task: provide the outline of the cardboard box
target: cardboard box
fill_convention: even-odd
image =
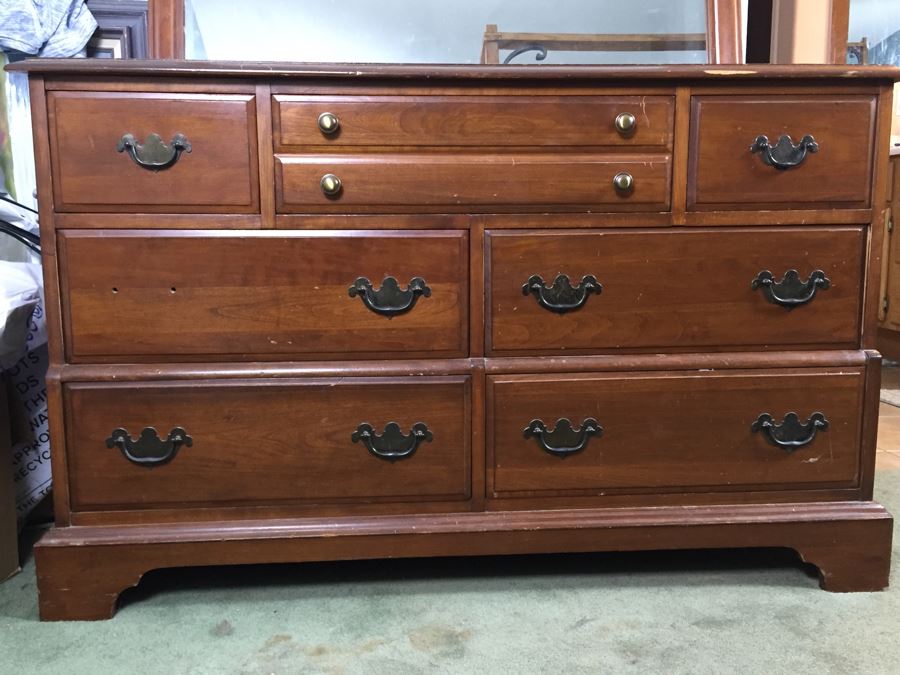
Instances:
[[[0,583],[19,572],[19,563],[17,517],[14,486],[12,478],[12,460],[10,418],[6,384],[5,380],[0,377]]]

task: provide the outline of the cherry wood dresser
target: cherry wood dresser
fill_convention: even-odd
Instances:
[[[101,619],[112,615],[119,592],[161,567],[418,556],[735,547],[790,547],[821,570],[821,586],[834,591],[877,590],[888,584],[892,518],[872,497],[880,363],[875,347],[892,83],[900,70],[864,67],[407,67],[175,62],[26,61],[30,73],[52,363],[49,378],[57,526],[35,549],[43,619]]]

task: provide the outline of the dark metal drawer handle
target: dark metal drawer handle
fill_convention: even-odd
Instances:
[[[415,305],[420,296],[430,297],[431,291],[422,277],[413,278],[405,290],[400,288],[398,282],[394,277],[388,276],[383,281],[380,289],[375,290],[371,282],[366,277],[359,277],[349,288],[349,297],[359,296],[367,308],[376,313],[390,317],[410,311]]]
[[[761,271],[751,283],[751,290],[761,289],[768,302],[790,309],[811,302],[819,289],[826,290],[830,289],[830,281],[822,270],[814,270],[806,281],[801,281],[800,276],[797,270],[792,269],[787,271],[781,281],[775,281],[774,275],[768,270]]]
[[[560,273],[555,279],[551,287],[545,286],[543,278],[539,275],[532,275],[522,287],[523,295],[533,294],[541,307],[556,313],[564,313],[576,310],[583,306],[591,293],[599,295],[602,291],[602,286],[593,275],[585,275],[577,286],[573,286],[568,276]]]
[[[827,431],[829,424],[823,413],[817,412],[813,413],[805,423],[801,423],[798,415],[794,411],[786,414],[781,424],[776,424],[772,415],[768,413],[761,414],[751,426],[751,432],[763,432],[765,437],[768,442],[787,451],[791,452],[812,442],[819,430]]]
[[[554,429],[549,430],[541,419],[534,419],[524,430],[524,438],[535,438],[539,446],[548,453],[558,457],[563,458],[584,450],[592,436],[601,437],[603,430],[594,418],[586,418],[580,428],[573,428],[571,421],[566,418],[562,418],[557,421]]]
[[[800,165],[805,159],[808,153],[818,152],[819,147],[812,135],[804,135],[796,146],[789,135],[782,135],[774,146],[770,145],[767,135],[759,135],[750,147],[751,153],[760,153],[761,158],[764,163],[778,170],[786,170]]]
[[[166,145],[158,134],[150,133],[144,144],[139,144],[132,134],[124,134],[117,144],[117,151],[121,153],[127,151],[132,160],[139,166],[147,170],[158,171],[166,169],[174,165],[180,157],[182,152],[192,153],[192,146],[184,134],[179,133],[174,136],[170,144]]]
[[[138,439],[133,439],[125,429],[117,427],[106,441],[107,448],[118,447],[125,458],[130,461],[141,466],[151,467],[167,463],[173,459],[182,445],[192,446],[193,440],[182,427],[173,428],[165,440],[160,439],[155,428],[146,426],[142,431]]]
[[[371,425],[367,423],[360,424],[355,432],[350,436],[353,443],[362,442],[371,454],[379,458],[392,462],[410,457],[414,454],[422,441],[431,442],[434,436],[425,423],[418,423],[414,424],[408,436],[403,435],[399,425],[394,422],[390,422],[385,427],[382,435],[377,435]]]

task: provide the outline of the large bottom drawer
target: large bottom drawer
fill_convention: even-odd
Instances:
[[[128,383],[69,383],[64,389],[67,425],[67,454],[72,506],[75,511],[186,506],[303,503],[345,503],[468,499],[470,492],[470,379],[466,376],[443,377],[193,381]]]
[[[586,494],[647,489],[683,492],[764,488],[854,487],[858,484],[864,374],[861,368],[807,368],[795,369],[548,375],[505,375],[488,378],[488,448],[494,496]]]

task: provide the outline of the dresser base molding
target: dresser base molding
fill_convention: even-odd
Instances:
[[[893,518],[876,502],[836,502],[768,505],[735,505],[477,513],[326,519],[304,519],[108,527],[70,527],[50,530],[35,547],[42,620],[98,620],[112,618],[120,592],[139,583],[144,573],[154,569],[174,567],[437,556],[765,547],[795,548],[802,560],[819,568],[821,588],[835,592],[878,591],[888,586]]]

